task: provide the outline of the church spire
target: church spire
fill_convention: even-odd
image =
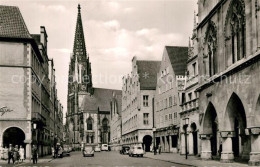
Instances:
[[[86,61],[87,55],[85,43],[84,36],[82,21],[81,16],[81,8],[79,3],[78,6],[78,11],[76,27],[74,41],[73,53],[75,57],[76,56],[79,62],[84,61]]]

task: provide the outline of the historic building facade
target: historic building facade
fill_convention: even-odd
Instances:
[[[157,72],[159,71],[160,61],[152,61],[138,60],[135,56],[132,60],[132,70],[131,74],[123,78],[122,99],[122,143],[131,145],[138,144],[142,144],[145,151],[149,151],[152,143],[152,138],[153,134],[152,130],[153,126],[154,98],[157,80]]]
[[[91,64],[87,53],[85,44],[83,28],[81,16],[81,9],[79,4],[78,8],[78,12],[75,35],[73,51],[70,62],[69,69],[68,93],[67,102],[68,105],[66,117],[66,141],[75,148],[80,148],[81,145],[84,144],[96,146],[106,143],[107,145],[110,141],[110,116],[111,108],[110,103],[113,98],[113,95],[120,95],[121,91],[117,90],[98,88],[94,88],[92,85],[92,81]]]
[[[39,152],[39,156],[45,155],[51,152],[51,132],[53,128],[51,118],[54,114],[54,112],[50,106],[50,93],[49,64],[47,49],[47,34],[44,26],[40,26],[40,34],[30,34],[19,10],[17,7],[7,6],[0,6],[1,23],[0,36],[0,48],[1,52],[0,57],[0,73],[1,77],[0,82],[1,87],[0,106],[1,115],[0,120],[0,142],[1,146],[8,146],[9,144],[18,145],[22,145],[25,149],[26,158],[31,159],[31,145],[33,144],[37,145]]]
[[[122,135],[122,114],[121,110],[122,106],[122,94],[118,94],[118,95],[114,93],[110,104],[111,106],[110,116],[111,122],[110,121],[111,133],[110,142],[111,146],[111,150],[117,151],[120,150],[120,147],[122,143],[121,137]]]
[[[198,43],[198,55],[197,59],[198,63],[199,85],[196,91],[199,92],[199,112],[201,118],[199,131],[201,142],[201,159],[209,159],[213,156],[218,154],[219,150],[222,144],[221,161],[226,162],[231,162],[237,158],[249,160],[249,165],[260,165],[260,123],[259,119],[260,97],[259,86],[260,80],[259,76],[260,72],[259,52],[260,42],[260,18],[259,8],[260,4],[259,0],[225,0],[211,1],[199,0],[198,3],[199,8],[198,13],[198,24],[195,31],[197,35],[196,39]]]
[[[157,84],[155,96],[155,111],[154,115],[155,125],[156,130],[155,132],[155,141],[157,147],[160,144],[162,148],[162,152],[177,152],[179,143],[179,123],[180,101],[180,97],[179,93],[183,88],[177,87],[180,82],[184,87],[185,78],[186,64],[188,56],[188,47],[165,46],[160,66],[160,70],[158,71],[157,78]]]
[[[198,49],[196,27],[197,25],[195,12],[194,15],[194,25],[193,32],[191,40],[189,39],[188,57],[187,64],[187,70],[185,76],[185,87],[180,99],[181,99],[180,124],[181,124],[180,128],[181,140],[181,147],[180,151],[181,155],[186,153],[185,146],[185,136],[187,139],[187,151],[189,155],[199,155],[200,153],[200,142],[199,137],[200,121],[203,119],[200,119],[202,115],[199,114],[199,102],[198,104],[199,93],[195,91],[198,87],[199,76],[198,75]]]

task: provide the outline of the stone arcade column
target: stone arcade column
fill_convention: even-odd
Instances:
[[[251,166],[260,166],[260,127],[254,127],[256,128],[251,128],[249,132],[251,136],[251,148],[249,164]]]
[[[211,134],[200,134],[201,144],[202,149],[201,152],[201,159],[203,160],[207,160],[211,159],[212,155],[211,146],[210,137],[211,139]]]
[[[31,159],[31,145],[32,141],[30,140],[24,140],[24,142],[26,145],[25,144],[25,149],[26,159],[32,160]]]
[[[188,145],[189,155],[194,155],[194,148],[193,137],[193,133],[192,132],[188,132]]]
[[[232,148],[232,137],[235,137],[235,133],[232,131],[228,131],[226,132],[221,132],[222,142],[222,149],[221,158],[221,162],[228,163],[233,162],[234,160],[234,154]],[[238,135],[237,133],[236,135]]]

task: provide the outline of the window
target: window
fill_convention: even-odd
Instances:
[[[182,103],[185,103],[186,101],[185,93],[182,93]]]
[[[172,120],[172,114],[169,114],[169,120]]]
[[[172,96],[170,96],[169,99],[169,107],[173,106],[172,105]]]
[[[175,112],[174,115],[174,119],[178,118],[177,117],[177,112]]]
[[[169,120],[168,119],[168,115],[165,115],[165,121]]]
[[[196,68],[197,70],[196,63],[196,62],[192,64],[193,70],[193,75],[196,76],[197,75],[197,71]]]
[[[208,67],[209,68],[205,67],[208,75],[211,76],[213,76],[216,72],[216,57],[217,39],[217,30],[216,26],[214,22],[210,21],[207,29],[206,36],[207,41],[208,59],[206,56],[205,58],[209,60],[204,60],[204,62],[208,62]]]
[[[148,125],[149,123],[149,113],[143,113],[143,121],[144,125]]]
[[[92,122],[92,118],[88,118],[87,121],[87,130],[93,130]]]
[[[173,99],[173,105],[176,105],[177,104],[176,100],[176,96],[174,94]]]
[[[143,98],[143,105],[144,107],[148,107],[148,95],[144,95]]]
[[[189,98],[189,101],[193,100],[192,99],[192,93],[190,93],[188,94]]]

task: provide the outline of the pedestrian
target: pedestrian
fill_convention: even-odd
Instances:
[[[25,158],[24,157],[24,150],[23,146],[20,146],[19,153],[20,158],[20,162],[23,162]]]
[[[51,147],[52,153],[52,157],[55,158],[55,151],[54,147]]]
[[[19,150],[18,145],[15,145],[14,151],[13,154],[14,163],[18,162],[17,163],[20,161],[19,160]]]
[[[6,160],[8,159],[8,149],[6,145],[3,150],[4,151],[3,154],[3,159]]]
[[[13,144],[9,144],[8,153],[8,164],[10,164],[10,163],[11,158],[14,164],[14,159],[13,155],[14,153],[14,149],[12,145]]]
[[[221,156],[222,150],[222,142],[221,142],[219,147],[219,151],[217,152],[219,152],[219,156]]]
[[[161,145],[159,143],[158,148],[159,154],[161,154]]]
[[[37,164],[38,153],[37,148],[34,144],[33,146],[32,151],[33,160],[33,164]]]

